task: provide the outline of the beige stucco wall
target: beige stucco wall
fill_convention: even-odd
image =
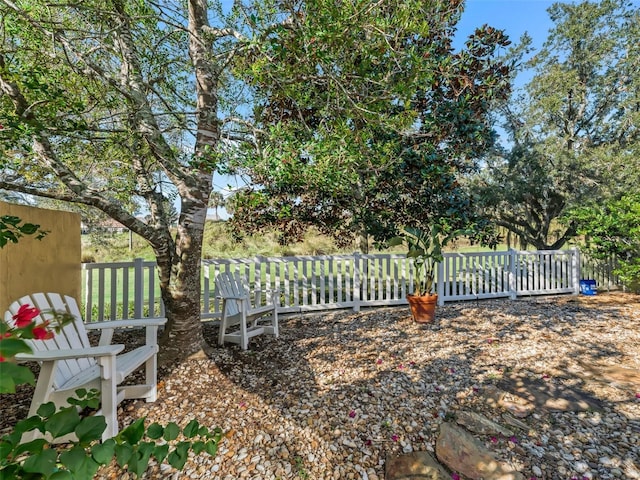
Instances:
[[[17,244],[9,243],[0,250],[0,317],[4,314],[10,303],[23,295],[36,292],[56,292],[73,296],[80,302],[81,288],[81,259],[80,216],[74,213],[36,208],[2,202],[0,200],[0,216],[5,215],[19,216],[26,223],[39,224],[41,229],[50,232],[41,240],[37,240],[32,236],[22,236]]]

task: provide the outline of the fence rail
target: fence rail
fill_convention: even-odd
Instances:
[[[280,291],[282,313],[344,308],[351,308],[356,311],[365,306],[384,306],[406,304],[406,295],[411,293],[415,271],[412,261],[402,254],[380,254],[372,255],[355,253],[351,255],[276,257],[259,257],[240,259],[208,259],[202,261],[201,315],[204,320],[220,316],[220,303],[215,297],[215,276],[222,271],[237,271],[248,279],[254,293],[253,303],[258,306],[266,300],[261,291],[275,289]],[[570,293],[577,294],[579,290],[580,268],[590,274],[594,271],[576,249],[532,252],[511,250],[500,252],[465,253],[446,253],[436,272],[436,281],[439,305],[451,301],[531,295]],[[164,310],[156,278],[155,263],[137,259],[131,262],[85,264],[84,299],[85,321],[96,321],[121,318],[142,318],[164,316]],[[610,276],[604,279],[606,270],[601,268],[597,281],[610,287],[616,280]]]

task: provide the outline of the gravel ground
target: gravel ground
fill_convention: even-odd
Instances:
[[[412,322],[407,307],[371,309],[357,313],[347,311],[327,312],[283,318],[280,338],[256,337],[245,353],[233,344],[214,349],[209,359],[189,361],[162,373],[157,403],[130,402],[122,405],[121,425],[145,415],[149,421],[186,423],[193,418],[210,427],[219,426],[226,432],[217,456],[194,456],[180,473],[165,465],[152,465],[144,478],[271,479],[354,479],[383,480],[387,455],[422,450],[433,451],[440,424],[461,410],[478,412],[505,425],[505,410],[489,405],[483,393],[506,379],[524,378],[575,391],[596,398],[602,407],[579,412],[555,411],[537,407],[520,421],[523,427],[512,438],[478,437],[492,452],[531,479],[583,479],[640,478],[640,296],[613,292],[592,297],[561,296],[459,303],[439,307],[436,323],[424,326]],[[31,391],[23,388],[18,396],[1,398],[0,433],[26,412]],[[615,381],[601,374],[607,367],[625,367],[630,375]],[[128,478],[113,468],[103,468],[98,478]],[[218,328],[207,323],[205,331],[208,340],[214,345]]]

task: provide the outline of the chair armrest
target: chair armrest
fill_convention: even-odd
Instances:
[[[20,354],[16,355],[16,359],[20,361],[41,361],[64,360],[82,358],[94,357],[114,356],[124,350],[124,345],[119,344],[115,345],[101,346],[77,349],[70,349],[43,351],[35,352],[31,354]]]
[[[223,296],[219,295],[214,298],[217,298],[223,300],[244,300],[248,298],[248,296],[247,295],[243,296]]]
[[[100,322],[85,324],[85,329],[89,331],[94,330],[100,330],[100,335],[99,346],[105,346],[111,344],[114,330],[118,328],[133,327],[145,327],[146,333],[146,345],[157,345],[157,336],[158,326],[166,324],[167,318],[150,318],[148,319],[134,319]]]
[[[165,324],[167,320],[166,318],[150,318],[148,319],[134,319],[120,320],[86,323],[84,324],[86,330],[94,330],[113,329],[131,327],[161,326]]]

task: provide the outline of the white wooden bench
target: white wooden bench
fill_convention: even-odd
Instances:
[[[217,275],[215,279],[215,296],[222,300],[222,313],[218,341],[219,345],[229,342],[239,344],[243,350],[247,350],[249,341],[252,337],[263,334],[279,335],[278,319],[279,291],[266,291],[268,304],[254,307],[250,300],[250,291],[247,280],[237,272],[224,272]]]
[[[34,415],[41,404],[53,401],[57,406],[68,406],[67,400],[79,388],[101,390],[101,410],[97,413],[105,416],[107,427],[103,435],[103,441],[118,434],[117,406],[122,400],[130,398],[144,398],[148,403],[157,399],[157,337],[158,327],[166,322],[165,318],[113,321],[84,324],[75,298],[54,293],[37,293],[23,297],[11,304],[4,320],[13,325],[12,317],[23,304],[32,305],[42,312],[34,319],[37,324],[53,319],[52,311],[67,313],[74,317],[75,321],[68,324],[50,340],[27,340],[34,352],[30,354],[20,354],[16,356],[18,361],[39,361],[41,367],[28,416]],[[114,329],[124,327],[146,327],[146,344],[122,354],[125,345],[111,345]],[[143,365],[145,370],[145,384],[120,386],[126,377]],[[101,330],[98,346],[90,346],[87,330]]]

